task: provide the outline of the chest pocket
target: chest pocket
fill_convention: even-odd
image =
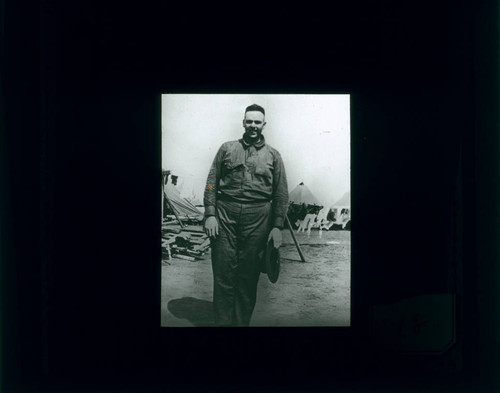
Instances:
[[[244,157],[240,157],[238,154],[229,154],[224,158],[223,163],[221,181],[221,186],[230,187],[236,187],[240,186],[242,181],[245,167],[244,164]]]
[[[232,155],[230,155],[224,158],[224,169],[226,173],[226,174],[234,171],[243,169],[244,165],[244,160],[239,157],[236,157]]]
[[[255,175],[256,179],[268,186],[272,185],[273,172],[273,168],[274,169],[272,160],[269,159],[262,162],[258,162],[255,169]]]

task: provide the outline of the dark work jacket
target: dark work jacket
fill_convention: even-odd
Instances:
[[[236,202],[249,203],[263,201],[272,201],[273,205],[271,225],[278,228],[283,228],[284,222],[288,207],[288,190],[285,170],[281,156],[277,150],[265,143],[265,139],[262,135],[260,141],[252,145],[248,145],[243,139],[227,142],[222,145],[216,155],[210,169],[204,194],[205,216],[214,216],[217,198],[228,198]]]

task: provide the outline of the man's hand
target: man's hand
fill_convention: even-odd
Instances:
[[[282,242],[282,234],[280,229],[278,228],[273,228],[270,233],[268,239],[268,243],[269,241],[269,240],[273,239],[274,248],[278,249],[281,246]]]
[[[206,234],[210,237],[214,237],[218,236],[219,232],[219,225],[216,217],[214,216],[208,216],[205,222],[204,229]]]

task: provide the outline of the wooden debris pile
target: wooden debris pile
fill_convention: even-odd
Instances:
[[[210,246],[210,239],[203,231],[201,227],[197,226],[189,226],[182,228],[180,226],[168,225],[162,225],[162,250],[167,260],[175,258],[193,261],[204,259],[206,254],[209,250]]]

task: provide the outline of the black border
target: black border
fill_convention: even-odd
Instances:
[[[264,386],[270,389],[392,388],[479,389],[497,385],[498,335],[497,265],[498,136],[498,6],[494,1],[412,5],[395,2],[332,5],[328,7],[271,5],[260,15],[227,4],[221,12],[212,5],[179,4],[156,8],[93,3],[71,4],[47,1],[28,7],[9,0],[2,0],[2,105],[6,171],[2,172],[2,209],[2,300],[2,373],[4,388],[27,390],[86,389],[229,389]],[[159,266],[150,264],[160,256],[154,217],[160,216],[158,185],[160,173],[160,93],[167,91],[241,92],[350,93],[352,98],[353,202],[364,217],[373,218],[372,205],[388,204],[393,218],[383,229],[392,229],[397,242],[386,261],[380,259],[382,236],[362,221],[353,230],[352,329],[345,331],[318,329],[183,330],[162,341],[159,323]],[[366,327],[370,302],[388,303],[417,293],[447,290],[457,282],[459,353],[438,358],[373,351]],[[449,212],[430,229],[409,215],[408,203]],[[429,229],[431,258],[419,264],[424,253],[419,247],[407,248],[423,229]],[[429,184],[442,191],[416,195],[421,171],[429,174]],[[463,360],[463,371],[450,373],[444,366],[458,357]],[[457,254],[457,279],[448,282],[448,263]],[[405,255],[411,270],[399,268],[397,255]],[[445,206],[463,206],[455,216]],[[395,183],[400,187],[391,193],[381,192]],[[429,98],[428,106],[420,111],[423,96]],[[261,52],[254,54],[244,49],[257,46]],[[424,163],[422,168],[413,162],[417,158]]]

